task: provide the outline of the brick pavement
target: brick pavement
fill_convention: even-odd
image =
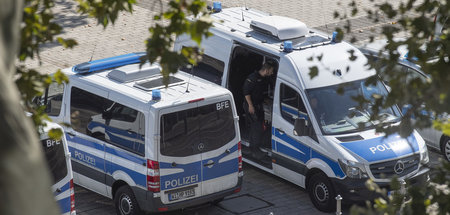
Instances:
[[[76,3],[72,0],[56,0],[57,4],[54,10],[57,22],[63,26],[64,30],[62,37],[76,39],[79,45],[72,49],[66,49],[56,44],[49,44],[43,47],[41,53],[42,65],[38,64],[37,60],[32,61],[30,60],[25,63],[29,68],[35,68],[43,73],[47,73],[55,71],[59,68],[64,68],[93,59],[99,59],[132,52],[145,51],[144,41],[149,36],[148,28],[152,23],[152,18],[156,11],[160,11],[160,6],[159,1],[151,0],[139,0],[138,6],[135,6],[132,14],[126,13],[122,13],[114,25],[108,26],[105,30],[102,26],[97,25],[97,21],[84,15],[80,15],[76,14]],[[304,22],[311,27],[316,27],[331,34],[335,26],[341,25],[345,22],[333,19],[332,15],[335,10],[342,12],[346,10],[344,6],[348,4],[350,0],[337,1],[333,0],[305,0],[301,1],[293,0],[281,0],[277,1],[265,0],[223,0],[223,7],[245,6],[269,12],[275,15],[282,15],[298,19]],[[365,17],[366,13],[362,12],[359,16],[351,19],[355,25],[362,24],[368,28],[370,24]],[[367,0],[357,0],[357,5],[362,8],[370,8],[374,4]],[[360,39],[366,39],[369,37],[364,35]],[[355,28],[355,32],[359,32],[360,28]],[[390,2],[400,2],[400,0],[393,0]],[[162,0],[164,6],[167,0]],[[341,1],[341,5],[337,4]]]

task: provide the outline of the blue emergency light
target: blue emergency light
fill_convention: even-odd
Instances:
[[[283,44],[283,51],[286,52],[292,52],[293,50],[293,48],[292,41],[284,41]]]
[[[337,43],[338,42],[337,38],[338,32],[336,31],[334,31],[332,35],[331,43],[332,42],[333,43]]]
[[[220,12],[222,9],[221,2],[213,2],[213,12]]]
[[[161,99],[161,96],[160,89],[156,89],[152,90],[152,100],[156,100],[157,101]]]
[[[89,73],[93,72],[117,67],[135,63],[139,63],[141,57],[146,55],[146,53],[144,52],[140,52],[138,53],[132,53],[113,57],[82,63],[77,65],[72,68],[72,71],[79,74]]]

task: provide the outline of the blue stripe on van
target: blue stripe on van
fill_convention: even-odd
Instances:
[[[236,144],[230,149],[230,153],[225,152],[216,157],[203,160],[187,164],[177,164],[176,167],[172,167],[172,163],[160,162],[160,169],[183,169],[183,171],[178,173],[167,175],[161,175],[161,190],[166,190],[184,186],[197,183],[203,180],[204,181],[212,179],[234,173],[238,171],[238,159],[232,159],[225,162],[219,163],[219,160],[223,158],[229,154],[238,151],[238,145]],[[208,161],[214,161],[214,165],[210,168],[203,165],[208,164]],[[202,168],[203,170],[203,176],[202,173]]]
[[[284,141],[284,143],[276,142],[277,151],[286,155],[302,162],[306,164],[310,159],[315,158],[322,160],[328,164],[334,173],[338,177],[344,177],[345,175],[339,165],[337,161],[334,161],[318,152],[307,146],[299,142],[285,134],[282,134],[275,129],[272,129],[274,135]],[[305,153],[305,154],[293,150],[284,144],[287,144]]]
[[[105,161],[104,158],[101,158],[92,154],[69,146],[69,150],[71,153],[72,160],[73,159],[79,161],[89,166],[94,167],[100,170],[104,170],[105,165]]]
[[[71,152],[72,158],[73,159],[79,161],[80,161],[88,166],[97,168],[96,169],[96,170],[102,172],[104,175],[105,171],[105,166],[109,167],[111,167],[107,169],[106,173],[111,175],[116,171],[120,170],[124,172],[130,176],[134,181],[137,184],[141,186],[146,187],[146,175],[140,173],[122,166],[112,162],[106,161],[102,158],[96,156],[86,152],[69,146],[69,151]],[[139,164],[142,165],[142,163]]]
[[[62,199],[61,198],[58,202],[59,207],[60,207],[62,215],[63,214],[69,212],[70,212],[71,207],[70,196],[69,197]]]
[[[202,161],[202,165],[203,165],[207,164],[210,160],[214,161],[214,165],[210,167],[212,168],[207,167],[203,167],[203,179],[204,181],[212,179],[219,177],[237,172],[238,172],[238,159],[232,159],[228,161],[220,163],[219,164],[219,160],[232,153],[236,152],[238,149],[238,145],[236,144],[230,149],[230,153],[225,152],[218,156],[214,158],[209,159],[205,159]]]
[[[53,194],[55,197],[59,194],[64,192],[70,188],[70,181],[68,182],[60,188],[60,192],[55,191]]]
[[[62,199],[58,200],[58,204],[60,208],[62,213],[70,212],[70,195],[69,197]],[[55,197],[55,198],[59,195],[63,194],[66,191],[70,189],[70,181],[68,182],[60,188],[60,192],[55,191],[53,194]]]
[[[120,150],[116,150],[115,148],[106,146],[103,150],[104,145],[94,142],[89,141],[76,136],[72,137],[66,133],[66,137],[68,141],[72,141],[77,143],[78,144],[84,145],[101,151],[105,150],[106,152],[111,154],[122,158],[138,164],[146,163],[146,160],[142,158],[133,155],[133,154],[125,152]]]
[[[167,175],[160,175],[161,186],[161,190],[166,190],[197,183],[201,181],[201,161],[191,163],[187,164],[178,164],[173,168],[171,163],[159,162],[160,169],[183,169],[183,171],[178,173]]]

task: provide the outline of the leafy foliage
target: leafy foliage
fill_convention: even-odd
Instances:
[[[195,65],[200,56],[198,49],[190,47],[183,47],[181,52],[177,52],[171,51],[176,37],[185,34],[189,35],[198,45],[200,45],[202,38],[210,36],[211,34],[208,30],[212,23],[209,17],[206,13],[206,3],[202,0],[194,0],[190,1],[186,0],[173,0],[169,2],[169,8],[158,15],[154,16],[154,20],[159,22],[149,29],[151,36],[146,42],[147,48],[147,56],[145,60],[149,60],[151,62],[159,62],[162,67],[162,71],[164,79],[164,82],[167,86],[169,74],[177,72],[178,68],[187,64],[188,63]],[[189,14],[195,17],[202,16],[194,20],[190,18],[189,19]],[[170,21],[166,26],[163,21]]]
[[[370,66],[377,70],[378,77],[372,78],[365,83],[372,84],[379,76],[390,88],[389,94],[385,97],[376,97],[371,105],[374,115],[371,120],[384,120],[377,116],[378,110],[397,104],[404,111],[400,124],[380,123],[376,129],[387,134],[398,133],[404,137],[408,136],[417,128],[433,127],[443,131],[445,135],[450,135],[448,111],[450,110],[450,31],[449,27],[450,19],[450,1],[430,0],[420,1],[409,0],[401,2],[398,7],[389,2],[380,2],[376,7],[366,10],[369,17],[376,23],[380,21],[380,16],[384,16],[393,21],[388,25],[382,26],[382,34],[387,41],[387,45],[374,56],[369,62]],[[438,172],[433,175],[430,183],[422,186],[410,187],[406,195],[397,195],[387,196],[385,190],[380,189],[372,182],[368,181],[368,187],[381,194],[382,198],[375,200],[374,204],[367,202],[365,208],[356,206],[352,207],[352,214],[449,214],[450,208],[450,191],[449,187],[450,171],[450,164],[445,161],[439,166],[434,168],[433,172]],[[413,63],[419,65],[422,71],[426,74],[427,78],[412,77],[410,72],[401,72],[396,68],[399,62]],[[343,19],[348,18],[348,15],[335,12],[334,17]],[[363,98],[355,98],[361,106],[370,102]],[[396,34],[407,31],[407,38],[398,39]],[[391,186],[394,190],[399,188],[397,180],[393,178]],[[398,51],[403,48],[409,52],[405,55]],[[348,6],[352,8],[357,8],[353,1]],[[357,9],[351,9],[351,16],[354,16]],[[350,30],[351,26],[349,21],[345,29]]]

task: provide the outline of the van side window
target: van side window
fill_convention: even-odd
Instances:
[[[185,72],[186,72],[204,79],[219,85],[221,85],[222,77],[224,70],[225,65],[224,62],[214,58],[207,55],[202,55],[202,59],[201,60],[197,65],[192,68],[184,67],[180,69]]]
[[[292,124],[294,124],[295,119],[298,118],[302,117],[308,119],[308,115],[303,101],[300,96],[295,90],[284,84],[280,84],[280,100],[281,114],[283,118]]]
[[[110,100],[75,87],[71,88],[71,105],[70,109],[71,113],[71,124],[74,129],[79,132],[109,143],[126,150],[143,156],[145,152],[144,141],[145,127],[143,114],[131,108]]]
[[[46,105],[45,114],[46,112],[48,116],[59,116],[61,109],[63,97],[64,88],[64,84],[59,84],[55,82],[54,82],[49,85],[45,92],[44,104]]]

